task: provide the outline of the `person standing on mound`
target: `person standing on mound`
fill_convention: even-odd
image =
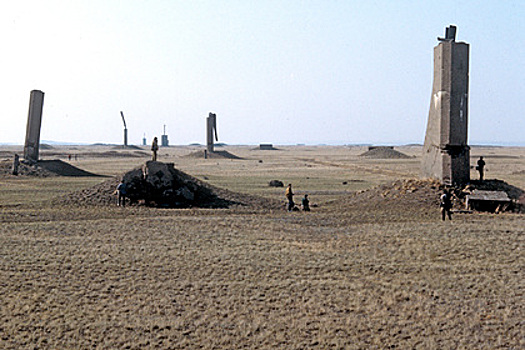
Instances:
[[[157,161],[157,152],[159,148],[158,145],[158,141],[157,137],[154,137],[153,142],[151,147],[152,155],[152,159],[153,161]]]
[[[486,164],[482,156],[481,156],[477,162],[476,170],[478,170],[479,174],[479,180],[482,181],[483,181],[484,177],[484,168]]]

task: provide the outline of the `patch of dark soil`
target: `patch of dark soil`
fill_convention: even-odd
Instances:
[[[210,159],[244,159],[228,152],[224,150],[218,150],[220,151],[216,151],[209,153],[207,153],[207,158]],[[193,158],[197,158],[204,159],[205,157],[205,150],[200,150],[191,153],[183,157]]]
[[[360,157],[363,157],[371,159],[406,159],[411,158],[411,157],[403,153],[393,149],[389,147],[376,147],[361,154]]]

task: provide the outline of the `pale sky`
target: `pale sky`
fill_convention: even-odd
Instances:
[[[171,144],[205,143],[205,122],[209,112],[217,113],[219,141],[231,144],[358,144],[396,144],[423,143],[430,102],[433,75],[433,49],[449,24],[458,26],[457,40],[470,43],[469,143],[474,144],[525,145],[525,1],[447,1],[402,0],[236,1],[168,1],[94,0],[84,1],[0,0],[0,143],[24,143],[30,91],[36,89],[45,93],[41,140],[86,143],[122,143],[123,127],[119,111],[125,112],[130,144],[141,144],[144,133],[148,141],[162,134],[164,124]]]

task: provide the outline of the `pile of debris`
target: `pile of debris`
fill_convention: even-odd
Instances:
[[[45,177],[58,176],[60,175],[39,166],[37,163],[32,164],[20,162],[18,169],[18,176]],[[0,161],[0,176],[16,176],[13,173],[13,159],[5,160]]]
[[[41,161],[31,163],[23,161],[19,163],[18,170],[18,175],[21,176],[43,177],[58,176],[70,176],[74,177],[93,176],[101,176],[81,169],[61,160],[39,160]],[[6,160],[4,161],[0,161],[0,175],[12,175],[13,171],[13,160]]]
[[[366,215],[366,211],[377,212],[380,208],[384,211],[396,211],[400,217],[408,217],[417,211],[422,215],[434,215],[439,206],[441,193],[446,189],[452,192],[453,202],[453,212],[470,212],[474,210],[496,212],[521,212],[525,211],[525,191],[499,180],[472,181],[468,186],[454,187],[443,185],[438,180],[430,179],[405,179],[382,185],[369,189],[355,192],[343,201],[334,202],[333,205],[341,210],[346,210],[356,207],[360,208],[362,215]],[[473,195],[480,194],[484,195],[487,191],[492,192],[499,192],[498,197],[489,197],[495,199],[481,205],[472,205]],[[501,193],[510,199],[504,203],[496,199],[500,198]]]
[[[248,206],[261,209],[278,209],[282,207],[281,202],[250,195],[236,193],[209,185],[175,168],[173,163],[166,163],[155,161],[148,161],[142,167],[136,168],[128,172],[121,177],[109,180],[90,188],[72,193],[60,200],[62,204],[87,205],[116,205],[116,188],[122,182],[126,187],[126,196],[133,205],[143,205],[155,207],[174,208],[229,208],[233,206]]]
[[[376,147],[372,146],[367,149],[369,150],[359,155],[363,157],[371,159],[407,159],[411,157],[403,153],[393,149],[393,147],[381,146]]]

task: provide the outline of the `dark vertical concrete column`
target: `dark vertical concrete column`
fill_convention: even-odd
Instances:
[[[214,137],[215,135],[215,140],[218,140],[217,130],[216,119],[216,114],[210,112],[207,118],[207,149],[208,153],[210,153],[214,152]]]
[[[40,135],[44,95],[43,91],[33,90],[30,95],[30,99],[25,141],[24,150],[24,159],[30,161],[35,162],[39,160],[39,151]]]
[[[469,78],[469,44],[457,42],[447,34],[447,38],[434,48],[434,79],[421,167],[421,176],[425,178],[435,178],[446,184],[467,184],[470,180],[470,176],[468,136],[468,100]]]

